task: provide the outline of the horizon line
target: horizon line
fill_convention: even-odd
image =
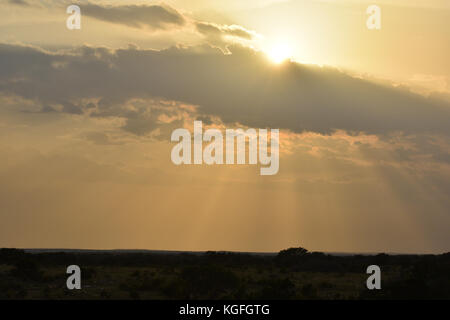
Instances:
[[[61,252],[92,252],[105,253],[112,252],[134,253],[179,254],[187,253],[190,254],[205,254],[209,252],[224,253],[259,255],[276,255],[281,251],[289,248],[282,249],[278,251],[244,251],[222,250],[175,250],[153,249],[97,249],[75,248],[40,248],[0,247],[0,249],[16,249],[31,253],[39,253],[52,252],[56,253]],[[391,255],[442,255],[450,252],[430,253],[409,253],[381,251],[379,252],[358,252],[336,251],[310,251],[305,248],[310,253],[320,253],[332,255],[340,255],[345,256],[354,255],[362,255],[369,256],[382,254]]]

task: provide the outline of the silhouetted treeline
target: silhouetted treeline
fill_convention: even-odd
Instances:
[[[450,253],[438,255],[356,255],[340,256],[308,251],[303,248],[291,248],[281,251],[276,255],[264,255],[224,252],[189,253],[117,252],[53,252],[31,253],[16,249],[0,249],[0,298],[15,299],[33,298],[58,299],[75,298],[98,299],[119,298],[142,299],[450,299]],[[78,291],[68,291],[65,286],[67,265],[79,265],[82,270],[83,289]],[[367,290],[365,283],[367,278],[366,269],[370,265],[379,265],[382,271],[382,290]]]

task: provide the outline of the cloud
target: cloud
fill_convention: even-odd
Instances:
[[[236,37],[248,40],[252,40],[256,35],[256,33],[248,30],[240,26],[236,25],[224,25],[222,26],[217,24],[206,22],[196,22],[195,24],[198,31],[203,34],[209,36],[215,37],[230,36]]]
[[[135,28],[146,28],[154,30],[162,30],[177,26],[183,26],[186,22],[185,17],[175,9],[168,5],[164,4],[138,5],[107,5],[95,4],[88,1],[84,1],[79,3],[68,1],[37,1],[31,4],[25,0],[8,0],[8,3],[15,5],[34,7],[36,9],[40,9],[44,8],[51,9],[57,8],[58,9],[65,8],[70,5],[76,4],[82,9],[80,14],[111,23],[124,25]]]
[[[384,134],[392,132],[450,134],[450,108],[448,102],[412,93],[406,89],[373,83],[367,80],[353,77],[334,68],[305,65],[289,62],[276,66],[270,63],[263,53],[237,46],[230,47],[232,54],[224,55],[220,50],[207,47],[173,48],[161,51],[139,49],[135,47],[113,50],[105,48],[83,47],[63,52],[51,53],[32,47],[2,44],[0,48],[0,92],[15,94],[67,112],[76,113],[87,108],[82,101],[88,99],[96,99],[96,111],[91,115],[104,116],[124,115],[120,107],[132,99],[158,99],[181,102],[198,107],[199,114],[219,117],[225,122],[241,123],[250,127],[265,127],[287,129],[296,132],[310,131],[328,134],[340,129],[350,132],[365,132],[371,134]],[[137,128],[142,124],[139,119],[135,124]]]
[[[131,27],[138,28],[142,28],[146,27],[150,29],[166,29],[172,26],[181,26],[185,24],[185,18],[176,10],[166,5],[133,5],[111,6],[105,6],[88,3],[82,5],[82,14],[104,21],[112,23],[121,24]]]
[[[221,49],[225,53],[230,53],[228,46],[233,43],[242,43],[242,42],[255,40],[255,39],[260,37],[260,35],[253,31],[245,29],[244,27],[236,25],[220,25],[208,22],[196,21],[195,26],[198,32],[205,37],[208,43]]]
[[[8,0],[8,3],[15,5],[24,6],[29,6],[29,3],[27,1],[23,0]]]

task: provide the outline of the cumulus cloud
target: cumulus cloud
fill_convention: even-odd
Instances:
[[[82,5],[83,14],[94,18],[108,22],[125,25],[130,27],[139,28],[146,27],[152,29],[165,29],[171,26],[181,26],[185,24],[185,18],[176,10],[166,5],[133,5],[111,6],[105,6],[88,3]]]
[[[258,34],[239,25],[223,25],[187,18],[172,7],[164,4],[152,5],[126,5],[108,6],[89,3],[82,5],[82,12],[86,15],[101,20],[112,23],[126,25],[130,27],[139,28],[146,27],[150,29],[167,29],[170,27],[178,27],[186,25],[188,21],[193,24],[195,28],[201,35],[205,36],[208,42],[224,49],[231,39],[237,39],[250,41],[256,38]]]
[[[450,108],[447,102],[415,94],[405,89],[373,83],[367,80],[355,78],[334,68],[311,66],[288,62],[280,66],[270,64],[264,54],[238,46],[231,47],[232,55],[224,55],[220,50],[206,47],[188,48],[171,48],[163,51],[141,50],[135,47],[116,50],[102,48],[84,47],[57,53],[46,52],[37,48],[15,45],[1,44],[0,49],[0,91],[21,96],[38,102],[45,106],[56,107],[66,112],[77,113],[84,109],[82,99],[97,99],[96,109],[98,114],[113,115],[117,106],[135,98],[160,98],[171,101],[178,101],[197,106],[200,113],[219,117],[225,122],[238,122],[251,127],[267,127],[288,129],[294,132],[312,131],[322,133],[330,133],[338,129],[354,132],[363,132],[377,134],[398,131],[413,133],[423,132],[450,134]]]

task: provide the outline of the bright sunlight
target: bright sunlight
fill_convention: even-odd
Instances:
[[[292,54],[292,50],[290,46],[284,43],[282,44],[278,44],[274,46],[269,50],[268,55],[269,57],[274,63],[279,64],[286,60],[290,58]]]

